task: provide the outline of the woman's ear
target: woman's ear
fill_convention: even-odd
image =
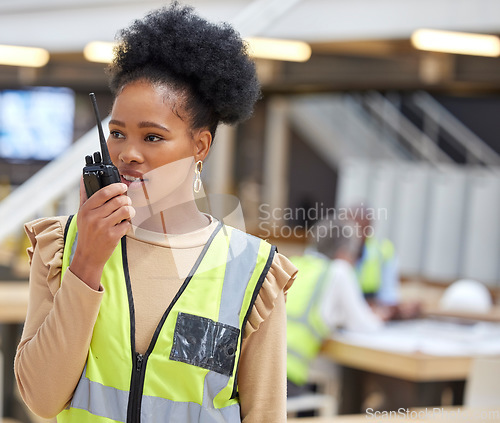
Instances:
[[[200,160],[204,161],[210,149],[212,141],[212,136],[209,130],[200,130],[195,138],[195,152],[194,156],[196,161]]]

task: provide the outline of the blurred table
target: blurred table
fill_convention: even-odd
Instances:
[[[477,355],[500,355],[500,324],[489,322],[461,325],[456,323],[424,320],[401,322],[389,325],[385,330],[370,334],[340,333],[324,343],[322,350],[323,355],[341,366],[341,397],[339,401],[339,414],[356,414],[364,412],[362,408],[363,402],[367,396],[366,386],[377,387],[384,392],[388,402],[383,406],[392,409],[431,406],[440,406],[443,392],[447,389],[451,392],[453,405],[462,405],[465,382],[473,357]]]
[[[14,394],[15,381],[13,371],[13,364],[16,350],[22,326],[25,320],[28,304],[29,289],[28,282],[20,281],[13,282],[0,282],[0,345],[4,356],[3,375],[4,384],[3,395],[3,412],[5,417],[11,417],[22,418],[24,421],[25,413],[24,408],[19,405],[17,399]]]
[[[500,322],[500,306],[494,305],[488,313],[468,312],[463,312],[447,310],[443,310],[437,307],[432,308],[428,307],[423,311],[424,315],[428,317],[451,319],[454,319],[458,321],[473,321],[496,322]]]
[[[322,349],[323,354],[340,365],[416,382],[423,382],[449,380],[464,380],[468,373],[472,358],[468,356],[435,356],[419,352],[409,353],[385,351],[352,344],[340,340],[330,339],[325,342]]]

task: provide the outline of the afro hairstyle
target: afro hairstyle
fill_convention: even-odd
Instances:
[[[179,4],[176,0],[169,6],[154,10],[117,34],[118,41],[113,62],[108,69],[110,77],[110,88],[115,96],[128,83],[138,80],[145,80],[151,83],[165,84],[184,96],[184,110],[188,113],[193,129],[208,127],[214,137],[218,123],[235,124],[251,117],[254,105],[261,95],[254,62],[249,58],[246,44],[232,27],[226,23],[216,24],[208,22],[195,14],[192,7]]]

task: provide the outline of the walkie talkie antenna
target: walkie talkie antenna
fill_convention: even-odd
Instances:
[[[95,114],[101,147],[102,159],[103,164],[112,164],[103,131],[101,121],[95,95],[93,92],[88,95],[90,96]]]

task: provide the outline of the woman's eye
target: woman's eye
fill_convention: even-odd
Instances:
[[[116,139],[122,139],[126,137],[121,133],[117,131],[110,131],[111,138],[112,137]]]
[[[149,135],[147,136],[146,136],[145,140],[149,142],[154,142],[161,141],[163,138],[159,136],[155,135]]]

